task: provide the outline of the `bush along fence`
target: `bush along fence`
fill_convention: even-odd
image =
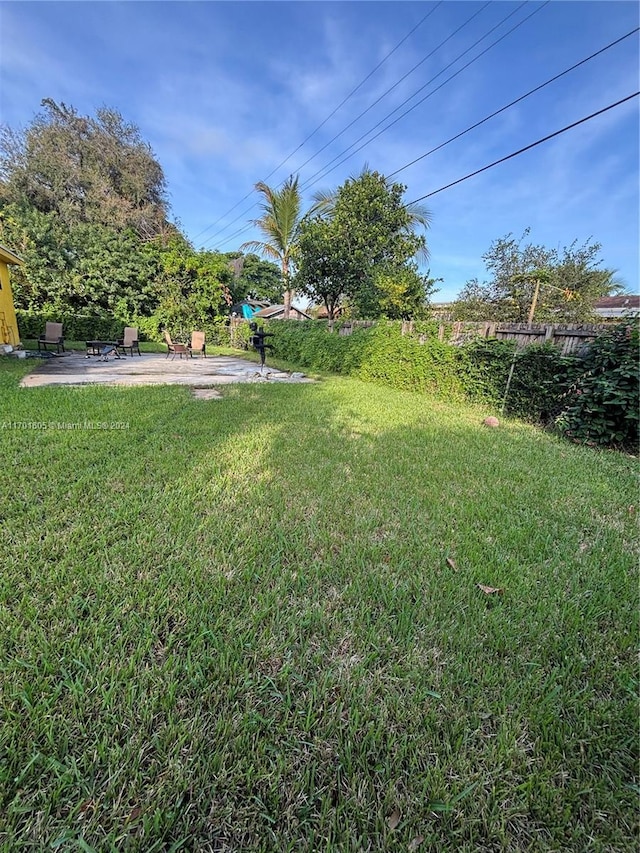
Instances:
[[[599,336],[611,330],[612,324],[530,324],[501,323],[493,321],[479,322],[470,321],[440,322],[431,321],[427,323],[432,331],[437,328],[437,338],[457,345],[479,337],[500,340],[513,340],[521,348],[535,344],[553,343],[565,355],[571,354]],[[368,327],[373,324],[369,321],[351,321],[340,326],[338,330],[341,335],[350,335],[354,328]],[[414,321],[403,321],[401,325],[402,334],[414,335],[417,329],[423,328],[426,324]],[[424,340],[426,336],[423,330],[418,336]]]
[[[326,321],[275,321],[268,324],[276,357],[306,369],[338,373],[399,388],[424,392],[447,399],[464,399],[489,404],[504,413],[560,430],[571,440],[593,446],[613,446],[637,452],[640,375],[638,363],[639,347],[638,321],[625,321],[618,325],[526,326],[489,323],[443,323],[436,320],[414,321],[360,321],[335,323],[332,329]],[[164,325],[176,339],[187,338],[193,329],[175,328],[156,317],[133,318],[126,323],[110,315],[33,313],[16,311],[21,338],[36,339],[44,330],[46,321],[62,322],[66,340],[118,339],[126,325],[138,326],[141,340],[161,341]],[[250,333],[248,323],[221,317],[200,325],[210,344],[247,349]]]
[[[140,341],[164,342],[163,329],[167,328],[176,340],[187,340],[196,328],[205,332],[207,341],[211,345],[246,347],[249,335],[247,323],[231,334],[229,318],[221,317],[206,323],[195,323],[192,327],[180,326],[169,321],[165,322],[156,317],[133,317],[126,320],[116,318],[110,314],[78,314],[52,311],[31,312],[17,309],[16,314],[21,340],[34,340],[44,333],[46,322],[59,322],[63,324],[64,338],[69,341],[104,340],[116,340],[122,337],[125,326],[132,326],[138,328]]]
[[[599,328],[597,336],[574,335],[581,342],[566,356],[564,343],[555,335],[545,343],[524,345],[515,338],[488,338],[479,333],[461,337],[451,326],[441,333],[442,325],[429,320],[415,323],[336,324],[333,333],[324,322],[275,321],[269,324],[275,356],[308,369],[339,373],[400,388],[427,392],[443,398],[466,399],[499,407],[501,412],[550,427],[555,427],[572,440],[595,446],[613,446],[637,452],[640,375],[638,367],[638,323],[629,323]]]
[[[110,315],[98,314],[64,314],[52,312],[48,313],[42,312],[34,313],[22,310],[16,310],[16,314],[21,340],[36,339],[45,332],[45,322],[59,322],[63,324],[64,337],[68,340],[78,341],[93,340],[115,340],[122,337],[124,326],[128,325]]]

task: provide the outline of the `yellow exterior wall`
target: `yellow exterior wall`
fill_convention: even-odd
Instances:
[[[0,246],[0,344],[10,344],[15,347],[19,345],[20,341],[10,282],[8,264],[22,264],[22,259]]]

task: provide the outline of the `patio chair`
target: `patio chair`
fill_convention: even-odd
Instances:
[[[58,354],[65,351],[63,333],[63,323],[47,322],[45,328],[45,334],[40,336],[37,342],[39,351],[43,350],[47,351],[48,346],[55,346]]]
[[[126,352],[129,349],[131,356],[133,356],[134,349],[140,357],[141,353],[139,349],[138,334],[138,329],[131,327],[125,327],[124,331],[124,335],[122,339],[118,341],[118,347]]]
[[[181,359],[183,355],[189,355],[189,350],[187,345],[173,342],[169,333],[167,330],[163,330],[163,335],[168,348],[167,357],[171,354],[173,354],[172,361],[178,354]]]
[[[191,335],[191,340],[189,346],[190,357],[193,357],[194,352],[203,356],[206,357],[205,333],[201,331],[193,331]]]

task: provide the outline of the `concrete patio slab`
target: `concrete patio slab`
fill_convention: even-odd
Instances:
[[[240,357],[214,356],[203,358],[168,358],[164,355],[144,353],[140,356],[124,356],[119,359],[111,357],[105,362],[96,357],[87,358],[84,352],[70,352],[46,360],[22,380],[21,387],[39,387],[51,385],[73,385],[100,384],[133,386],[140,385],[175,384],[202,387],[235,383],[268,382],[309,382],[314,381],[300,374],[291,374],[265,367],[261,373],[259,365]]]

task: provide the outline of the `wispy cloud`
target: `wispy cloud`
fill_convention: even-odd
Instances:
[[[220,218],[225,225],[246,208],[245,203],[227,213],[260,179],[264,179],[317,127],[425,13],[427,4],[389,2],[367,3],[6,3],[1,3],[0,82],[2,118],[13,126],[28,123],[44,96],[65,101],[88,113],[107,103],[137,125],[158,156],[167,176],[174,212],[191,235]],[[484,270],[481,255],[497,237],[532,226],[532,239],[554,245],[593,235],[609,253],[605,260],[635,286],[638,278],[638,105],[636,101],[428,200],[434,216],[429,236],[432,272],[446,278],[440,297]],[[634,26],[638,17],[632,3],[552,3],[439,91],[311,187],[334,187],[367,163],[388,174]],[[634,39],[400,173],[395,179],[407,185],[408,201],[456,179],[628,93],[637,81],[638,39]],[[442,49],[423,63],[333,143],[331,139],[411,69],[482,4],[478,2],[442,4],[431,17],[270,179],[273,184],[300,168],[303,182],[331,161],[376,124],[426,82],[518,3],[492,4]],[[446,73],[405,106],[410,106],[452,72]],[[303,163],[326,144],[326,148],[302,168]],[[233,233],[251,214],[224,233]]]

